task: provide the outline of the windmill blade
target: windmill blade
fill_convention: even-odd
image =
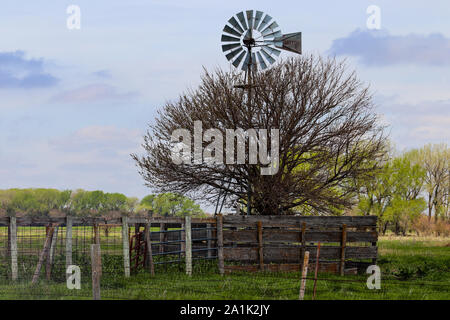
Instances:
[[[248,53],[247,51],[246,56],[244,62],[242,66],[242,70],[245,71],[247,71],[249,67],[250,55],[249,51]]]
[[[233,64],[234,67],[238,68],[239,65],[243,58],[245,54],[245,51],[243,52],[234,60],[232,64]]]
[[[272,19],[272,17],[268,15],[266,15],[263,20],[261,24],[258,29],[258,31],[260,31],[261,33],[261,31]]]
[[[250,40],[252,38],[252,34],[251,29],[248,29],[244,37],[244,40]]]
[[[253,10],[250,10],[246,11],[247,20],[249,29],[253,29],[254,20],[253,19]]]
[[[224,42],[240,42],[240,39],[238,38],[233,37],[225,35],[222,35],[221,41]]]
[[[292,33],[284,35],[283,35],[279,38],[273,39],[277,42],[276,47],[281,49],[299,54],[303,53],[302,52],[302,41],[301,32],[296,32],[298,33]]]
[[[262,46],[268,46],[273,45],[273,46],[281,48],[282,44],[283,45],[282,41],[279,41],[279,39],[276,39],[276,38],[272,40],[264,40],[264,45]]]
[[[232,44],[222,45],[222,48],[223,52],[231,50],[238,47],[241,47],[241,44],[239,43],[234,43]]]
[[[232,51],[226,55],[227,60],[229,60],[229,61],[239,53],[244,50],[242,49],[244,48],[240,47],[237,49]]]
[[[237,14],[237,16],[240,22],[244,29],[245,30],[249,29],[248,28],[245,20],[244,14],[245,13],[241,12]]]
[[[273,32],[275,32],[276,28],[280,27],[279,26],[275,21],[274,22],[270,24],[267,28],[262,31],[263,36],[264,35],[267,35]]]
[[[272,56],[274,53],[277,56],[279,56],[281,52],[281,51],[269,46],[266,46],[266,48]]]
[[[264,36],[263,37],[264,41],[265,40],[276,37],[281,37],[282,35],[281,31],[278,31],[271,33]]]
[[[276,61],[275,60],[265,49],[266,48],[261,48],[261,51],[266,59],[268,60],[270,64],[272,64]]]
[[[244,31],[238,22],[233,16],[232,18],[228,20],[229,23],[242,34]]]
[[[257,52],[257,55],[259,63],[263,71],[264,70],[268,67],[267,66],[260,53],[261,52]]]
[[[256,11],[256,14],[253,27],[255,29],[257,29],[259,24],[261,21],[262,16],[264,13],[260,11]]]
[[[227,25],[226,24],[223,30],[223,31],[233,35],[239,37],[243,34],[239,32]]]

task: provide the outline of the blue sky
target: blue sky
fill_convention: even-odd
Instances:
[[[374,1],[357,0],[335,1],[245,1],[180,1],[164,0],[142,1],[81,1],[32,1],[2,1],[0,17],[0,188],[25,187],[41,187],[97,189],[141,197],[148,192],[128,154],[141,151],[140,144],[148,123],[152,122],[158,109],[167,100],[175,99],[180,92],[197,84],[203,68],[230,68],[220,49],[221,30],[228,19],[239,11],[256,9],[272,14],[284,33],[302,31],[304,52],[346,58],[362,80],[371,85],[381,120],[390,125],[391,138],[399,150],[421,146],[427,143],[450,142],[450,1]],[[367,30],[366,23],[368,17],[366,10],[369,5],[377,5],[381,10],[381,31]],[[67,30],[67,7],[74,4],[81,8],[81,30]]]

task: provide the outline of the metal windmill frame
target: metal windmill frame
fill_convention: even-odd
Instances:
[[[248,102],[250,108],[252,97],[252,89],[257,85],[253,83],[253,73],[257,72],[259,68],[263,70],[267,69],[270,65],[274,64],[277,58],[283,50],[298,54],[302,54],[302,49],[301,32],[282,34],[276,21],[270,16],[261,11],[247,10],[238,13],[229,19],[223,30],[221,40],[223,44],[222,49],[228,61],[236,68],[240,68],[245,72],[244,83],[234,86],[248,92]],[[247,215],[250,215],[251,209],[251,189],[250,182],[248,182],[247,197]],[[222,192],[220,192],[218,196],[215,212],[216,215]],[[219,212],[221,212],[227,193],[224,191],[222,203]]]

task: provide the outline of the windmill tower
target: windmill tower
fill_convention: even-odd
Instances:
[[[256,85],[253,81],[253,75],[260,70],[264,70],[274,63],[281,54],[282,50],[300,54],[302,50],[301,39],[301,32],[291,33],[283,35],[277,22],[270,16],[261,11],[247,10],[238,13],[229,19],[227,24],[223,27],[223,33],[221,38],[222,44],[222,49],[227,59],[235,68],[240,69],[245,72],[245,83],[236,86],[234,87],[246,90],[248,97],[248,103],[251,104],[252,90]],[[247,198],[247,215],[249,215],[251,210],[251,190],[250,183],[248,183]],[[227,194],[219,194],[216,206],[216,214],[221,196],[223,196],[222,204],[219,209],[221,210]]]

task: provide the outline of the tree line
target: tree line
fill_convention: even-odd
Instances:
[[[14,189],[0,190],[0,213],[8,215],[26,214],[32,216],[47,216],[53,212],[76,216],[92,216],[109,215],[113,213],[126,214],[147,214],[163,216],[193,216],[200,217],[205,216],[199,205],[189,198],[178,194],[173,193],[151,194],[140,200],[135,197],[128,197],[120,193],[106,193],[100,190],[92,191],[88,191],[80,189],[76,191],[39,188],[30,188],[28,189]]]
[[[357,213],[365,215],[378,215],[380,230],[384,234],[388,229],[397,234],[405,234],[411,231],[426,231],[426,225],[430,228],[437,228],[437,233],[450,234],[449,222],[450,224],[449,202],[450,180],[449,170],[450,158],[450,150],[446,144],[428,144],[421,148],[410,150],[396,156],[391,152],[389,159],[380,165],[380,169],[369,179],[356,180],[355,183],[358,187],[359,192],[356,196],[357,202]]]

